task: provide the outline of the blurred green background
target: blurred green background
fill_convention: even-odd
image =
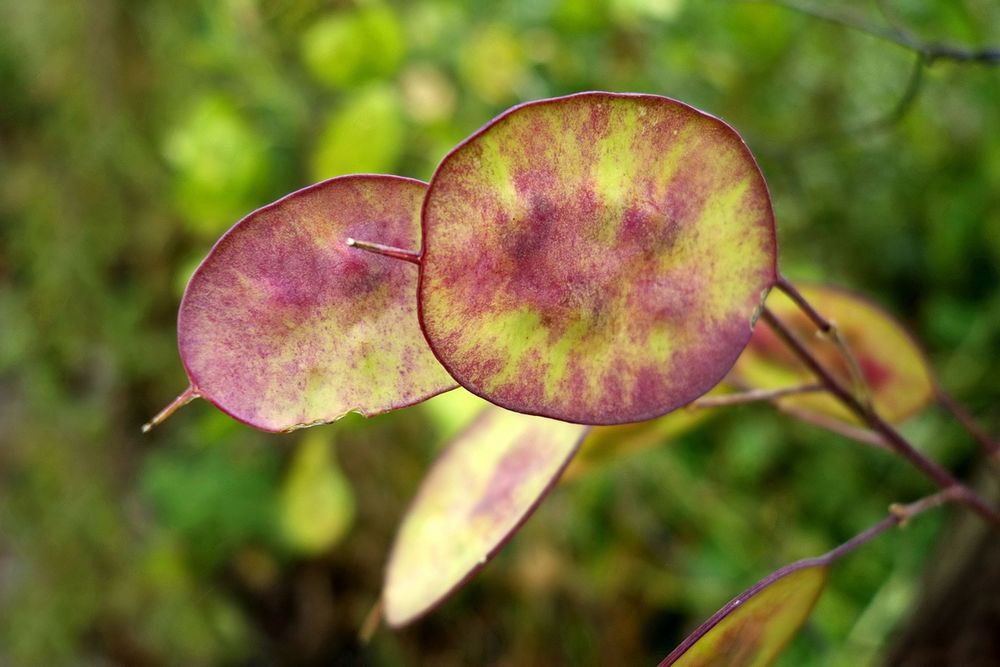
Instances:
[[[459,418],[447,405],[419,406],[367,421],[358,418],[282,437],[259,434],[198,401],[145,437],[138,427],[187,384],[175,347],[175,311],[187,277],[220,234],[248,211],[317,180],[351,172],[391,172],[426,179],[449,148],[506,107],[524,100],[590,89],[653,92],[679,98],[733,123],[758,155],[775,199],[785,272],[795,279],[823,279],[869,292],[914,328],[946,385],[998,432],[1000,420],[1000,69],[939,62],[927,69],[920,95],[899,122],[869,125],[892,111],[909,78],[914,54],[885,41],[774,5],[717,0],[275,1],[2,0],[0,18],[0,664],[7,665],[584,665],[655,664],[699,622],[742,588],[784,562],[821,553],[879,518],[890,501],[913,499],[931,487],[901,461],[754,407],[736,409],[667,444],[620,460],[560,486],[498,559],[453,600],[410,629],[359,642],[358,630],[377,598],[393,529],[441,440]],[[951,514],[942,511],[875,543],[839,565],[815,615],[781,661],[782,666],[875,664],[918,595],[935,544]],[[1000,6],[993,0],[888,0],[894,18],[924,38],[971,46],[1000,43]],[[907,434],[961,475],[977,468],[974,446],[934,410],[906,425]],[[826,9],[886,26],[873,2],[822,2]]]

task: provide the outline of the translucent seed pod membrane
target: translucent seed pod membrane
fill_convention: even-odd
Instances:
[[[677,101],[654,95],[592,92],[526,103],[500,115],[445,156],[430,184],[394,176],[360,175],[339,177],[308,187],[248,215],[221,238],[188,283],[178,318],[179,349],[192,386],[147,426],[155,425],[191,397],[202,396],[235,418],[266,431],[281,431],[335,420],[351,411],[371,416],[415,403],[459,384],[487,401],[518,412],[593,425],[637,422],[663,415],[707,392],[724,377],[750,339],[757,311],[777,276],[774,218],[765,181],[747,146],[727,123]]]
[[[751,153],[736,132],[720,120],[669,98],[638,94],[584,93],[519,105],[500,116],[450,152],[432,178],[422,211],[423,245],[418,295],[421,326],[434,353],[458,383],[489,401],[513,410],[587,424],[609,424],[639,421],[667,413],[706,392],[723,378],[750,339],[755,313],[776,277],[776,238],[767,186]]]
[[[346,176],[307,187],[248,215],[221,238],[191,278],[181,303],[178,321],[179,350],[194,392],[237,419],[266,431],[281,431],[337,419],[352,410],[368,416],[409,405],[455,386],[435,359],[420,332],[416,311],[417,269],[414,265],[348,248],[347,238],[375,238],[402,248],[419,248],[419,214],[426,187],[423,182],[391,176]]]

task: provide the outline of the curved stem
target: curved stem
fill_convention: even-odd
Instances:
[[[926,511],[954,501],[965,501],[967,494],[967,489],[959,485],[946,488],[936,493],[907,504],[894,503],[889,506],[889,515],[868,529],[835,548],[821,558],[827,562],[831,562],[867,543],[890,528],[897,526],[905,526],[908,521]]]
[[[172,415],[177,410],[193,400],[199,397],[198,393],[193,387],[189,387],[164,408],[149,421],[141,427],[142,433],[147,433]]]
[[[382,621],[383,611],[383,602],[381,597],[373,606],[366,615],[358,632],[358,640],[363,645],[368,645],[371,641],[375,633],[378,629]]]
[[[942,488],[959,487],[965,489],[961,500],[967,505],[993,524],[1000,526],[1000,513],[993,509],[981,498],[957,480],[946,470],[914,448],[902,435],[882,418],[869,406],[864,404],[835,378],[831,373],[812,353],[805,345],[784,323],[765,307],[762,312],[761,317],[826,387],[837,398],[861,420],[882,436],[889,447],[909,461]]]

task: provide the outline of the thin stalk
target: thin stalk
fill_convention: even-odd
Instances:
[[[993,465],[1000,465],[1000,444],[995,440],[978,424],[970,413],[955,399],[941,388],[937,388],[936,392],[938,403],[953,416],[976,442],[991,461]]]
[[[835,328],[834,324],[821,315],[791,282],[782,275],[779,274],[775,283],[775,287],[787,295],[795,304],[815,325],[823,334],[829,335]]]
[[[764,401],[770,401],[788,396],[825,391],[825,387],[819,383],[811,383],[775,389],[757,389],[742,391],[724,395],[707,397],[696,400],[688,405],[688,409],[698,409],[724,407]]]
[[[823,9],[819,6],[804,4],[787,0],[735,0],[739,2],[775,5],[799,12],[808,16],[857,31],[897,45],[920,54],[929,65],[940,60],[948,60],[959,63],[975,63],[985,65],[1000,65],[1000,48],[990,47],[971,49],[926,41],[903,29],[895,21],[891,27],[876,25]]]
[[[404,261],[419,265],[421,256],[419,252],[409,250],[372,242],[363,241],[352,238],[347,238],[346,243],[349,247],[356,248],[369,252]]]
[[[882,436],[889,447],[902,456],[942,488],[946,488],[958,486],[964,489],[962,501],[990,522],[1000,527],[1000,513],[993,509],[981,498],[954,478],[950,473],[916,449],[895,429],[876,413],[871,407],[864,404],[837,380],[831,373],[812,353],[805,345],[784,323],[765,307],[762,312],[762,318],[827,388],[830,392],[865,423]]]
[[[871,396],[868,384],[863,374],[859,363],[849,344],[843,337],[834,323],[821,315],[791,282],[780,274],[774,286],[788,296],[803,313],[814,323],[821,333],[828,337],[838,348],[848,367],[855,393],[867,405],[871,406]]]
[[[867,428],[859,427],[830,416],[817,412],[811,412],[785,407],[781,410],[798,419],[860,443],[888,451],[892,451],[879,434]]]
[[[147,433],[172,415],[177,410],[200,396],[193,387],[190,386],[149,421],[141,427],[142,433]]]
[[[894,503],[889,506],[889,515],[868,529],[835,548],[822,557],[826,562],[831,562],[867,543],[887,530],[895,526],[904,526],[913,518],[926,511],[954,501],[965,501],[967,496],[967,489],[959,485],[946,488],[936,493],[907,504]]]

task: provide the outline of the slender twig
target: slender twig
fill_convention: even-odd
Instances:
[[[914,517],[927,510],[955,501],[964,501],[968,493],[967,487],[961,486],[954,486],[908,504],[895,503],[889,506],[890,512],[899,519],[899,525],[903,526]]]
[[[972,415],[956,399],[939,387],[936,391],[937,400],[963,427],[978,444],[994,465],[1000,465],[1000,444],[995,440],[977,423]]]
[[[816,6],[808,5],[787,0],[735,0],[739,2],[757,4],[764,4],[781,7],[795,11],[804,15],[870,35],[879,39],[896,44],[905,48],[914,48],[913,44],[908,40],[892,31],[880,26],[864,22],[848,16]]]
[[[862,403],[819,361],[799,338],[777,317],[766,306],[760,316],[828,389],[837,398],[860,419],[884,438],[887,445],[897,453],[902,456],[942,488],[959,487],[966,489],[961,500],[987,520],[1000,527],[1000,514],[970,489],[966,488],[946,470],[914,448],[900,433],[875,412],[873,408]]]
[[[800,138],[796,143],[800,148],[821,145],[838,138],[890,128],[905,118],[917,101],[923,88],[925,69],[942,60],[963,64],[1000,65],[1000,47],[969,49],[927,41],[905,28],[889,11],[884,2],[878,1],[877,6],[887,26],[878,25],[814,5],[786,0],[732,0],[738,2],[764,4],[786,8],[811,17],[863,33],[912,51],[915,57],[907,83],[899,99],[892,108],[883,115],[851,127],[845,127]]]
[[[847,365],[856,396],[866,405],[871,406],[871,393],[856,356],[848,342],[844,339],[835,323],[822,316],[790,281],[780,274],[774,286],[788,296],[803,313],[814,323],[821,333],[828,337],[838,348]]]
[[[852,425],[841,420],[821,413],[803,410],[782,406],[780,410],[798,419],[860,443],[868,445],[885,450],[892,451],[879,434],[869,429]]]
[[[941,60],[946,60],[962,63],[974,63],[988,65],[1000,64],[1000,47],[986,47],[978,49],[968,49],[951,45],[926,41],[906,30],[894,21],[889,28],[866,22],[815,6],[784,0],[736,0],[740,2],[750,2],[758,4],[770,4],[786,8],[814,18],[855,30],[921,54],[928,65]]]
[[[190,386],[149,421],[141,427],[142,433],[147,433],[152,429],[164,421],[169,417],[177,410],[193,400],[199,397],[198,392]]]
[[[934,494],[929,495],[907,504],[899,503],[894,503],[889,506],[889,514],[876,524],[820,557],[827,562],[831,562],[867,543],[890,528],[897,526],[905,526],[909,521],[926,511],[956,501],[965,501],[967,494],[967,489],[959,485],[946,488]]]
[[[354,248],[419,265],[421,256],[419,252],[409,250],[372,242],[369,242],[352,238],[346,238],[346,245]]]
[[[906,117],[914,105],[922,89],[927,61],[924,55],[919,52],[915,52],[913,65],[902,95],[891,110],[883,116],[861,124],[855,128],[844,130],[849,133],[870,131],[894,126]]]
[[[826,389],[822,384],[816,383],[805,384],[775,389],[754,389],[717,396],[705,397],[694,401],[687,406],[688,409],[695,409],[725,407],[750,403],[775,400],[783,397],[823,391]]]
[[[832,322],[823,317],[790,281],[782,275],[779,274],[775,283],[775,287],[791,299],[795,304],[815,325],[820,332],[829,335],[835,328]]]

